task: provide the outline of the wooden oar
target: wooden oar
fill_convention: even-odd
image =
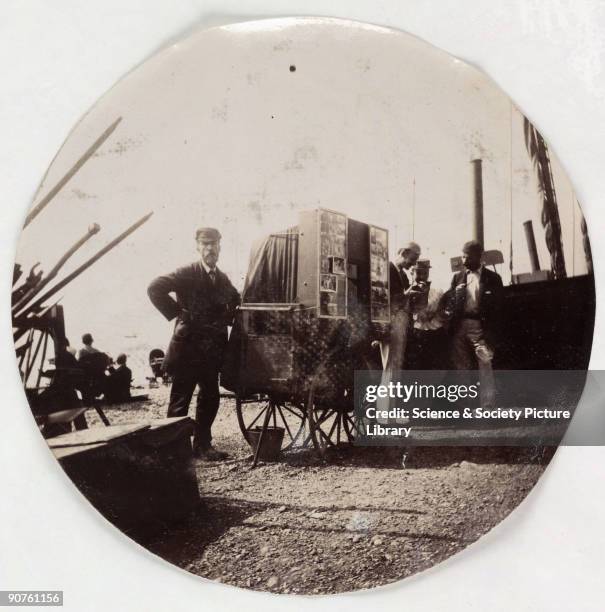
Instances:
[[[128,228],[121,234],[109,243],[70,274],[47,291],[43,296],[39,298],[16,316],[19,317],[26,315],[39,307],[47,300],[73,280],[98,260],[142,225],[152,216],[153,212],[150,212]]]
[[[76,163],[48,193],[27,215],[23,227],[27,227],[31,222],[50,202],[69,181],[100,147],[109,137],[114,131],[123,118],[119,117],[116,121],[114,121],[89,148]]]
[[[42,278],[42,280],[28,291],[12,308],[13,313],[17,312],[21,309],[43,289],[50,281],[54,279],[59,271],[71,256],[85,243],[100,230],[100,226],[95,223],[89,227],[87,232],[62,256],[46,277]]]

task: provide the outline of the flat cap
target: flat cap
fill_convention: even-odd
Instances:
[[[401,254],[407,251],[411,251],[416,253],[419,256],[421,253],[421,247],[416,242],[410,241],[397,250],[398,254]]]
[[[221,238],[221,234],[217,229],[209,227],[202,227],[197,229],[196,234],[196,241],[209,242],[218,242]]]
[[[479,255],[483,254],[484,250],[480,242],[476,240],[472,240],[465,242],[462,249],[463,253],[476,253]]]

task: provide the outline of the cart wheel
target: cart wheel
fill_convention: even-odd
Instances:
[[[349,409],[343,413],[343,427],[349,442],[353,442],[356,438],[360,437],[364,424],[363,420],[356,416],[351,403]],[[361,364],[358,364],[356,369],[370,370],[375,369],[367,357],[362,357]]]
[[[352,442],[360,435],[361,431],[360,429],[361,425],[357,420],[353,412],[344,412],[343,415],[343,427],[346,433],[349,442]]]
[[[357,420],[354,413],[353,389],[345,385],[339,386],[334,384],[334,378],[338,379],[338,375],[330,377],[329,373],[330,367],[325,365],[320,367],[313,377],[308,391],[306,409],[311,438],[314,446],[324,459],[328,448],[335,448],[343,442],[351,443],[360,435],[362,423]],[[364,360],[353,369],[372,369],[372,366],[366,358],[361,358]],[[321,391],[328,388],[329,392]]]
[[[349,407],[349,398],[345,391],[334,392],[322,397],[319,393],[317,378],[315,378],[309,389],[306,408],[311,440],[315,448],[324,459],[329,448],[335,448],[343,442],[351,442],[354,438],[354,429]]]
[[[310,436],[305,435],[306,416],[304,408],[289,402],[279,401],[271,396],[259,396],[252,398],[243,398],[237,393],[236,398],[236,410],[239,427],[246,441],[252,445],[251,437],[249,431],[257,427],[262,427],[267,411],[269,411],[269,425],[276,427],[283,427],[285,430],[283,451],[296,447],[309,445]]]

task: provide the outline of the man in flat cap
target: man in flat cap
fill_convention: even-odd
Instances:
[[[390,263],[390,278],[391,306],[398,310],[404,307],[407,303],[412,290],[411,288],[414,283],[413,272],[421,253],[420,245],[415,242],[410,242],[398,249],[394,263]]]
[[[412,323],[410,301],[414,295],[419,295],[418,287],[415,283],[413,272],[421,253],[421,247],[416,242],[410,242],[398,249],[395,261],[389,264],[389,277],[391,312],[391,332],[386,355],[383,347],[383,366],[396,371],[404,368],[408,333]]]
[[[501,277],[497,273],[486,268],[482,263],[483,248],[480,242],[472,240],[463,244],[462,255],[463,269],[454,274],[451,285],[452,317],[449,331],[453,334],[452,341],[451,358],[454,369],[463,370],[471,370],[478,366],[481,380],[481,402],[483,407],[492,407],[495,400],[495,390],[492,367],[496,335],[499,329],[502,305],[503,285]]]
[[[199,261],[180,268],[174,272],[154,279],[148,287],[148,294],[151,301],[167,320],[176,319],[175,329],[164,359],[164,370],[173,377],[168,413],[169,417],[186,416],[195,388],[199,386],[195,419],[197,425],[193,443],[194,455],[209,460],[218,460],[226,458],[226,453],[213,449],[211,428],[219,407],[219,389],[218,378],[228,338],[228,326],[232,323],[235,310],[240,301],[240,296],[226,275],[216,267],[219,255],[221,234],[216,229],[205,227],[197,230],[196,235],[197,250],[201,257]]]
[[[420,246],[414,242],[410,242],[398,249],[394,262],[389,263],[389,280],[391,315],[389,334],[379,342],[383,369],[381,380],[381,385],[387,385],[395,380],[396,372],[404,369],[406,362],[406,352],[409,334],[413,322],[410,302],[414,296],[419,294],[419,288],[414,279],[414,268],[421,254]],[[391,399],[378,400],[376,407],[380,410],[387,410],[395,406],[395,402]]]

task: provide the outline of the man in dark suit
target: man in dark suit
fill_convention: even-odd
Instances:
[[[413,241],[398,249],[394,263],[389,263],[389,280],[391,315],[391,322],[389,338],[381,343],[381,355],[384,369],[392,371],[402,370],[404,366],[407,341],[407,337],[412,320],[411,315],[410,300],[417,292],[413,285],[413,270],[421,253],[421,247]]]
[[[209,460],[218,460],[226,458],[227,454],[214,449],[211,444],[211,427],[218,411],[220,397],[218,379],[228,337],[227,327],[232,323],[235,310],[240,301],[240,296],[226,275],[216,267],[220,251],[220,233],[215,228],[199,228],[196,233],[197,249],[201,257],[200,261],[180,268],[171,274],[158,277],[149,284],[148,294],[153,304],[169,320],[176,319],[175,330],[164,359],[164,370],[173,377],[168,413],[169,417],[187,415],[193,392],[199,386],[195,418],[197,425],[193,443],[194,455]]]
[[[495,394],[492,366],[496,336],[499,329],[503,289],[501,277],[495,272],[484,267],[481,262],[483,251],[482,245],[476,241],[469,241],[463,245],[462,261],[464,268],[453,276],[450,293],[453,301],[453,310],[450,330],[453,336],[451,357],[454,368],[460,370],[471,370],[478,366],[482,375],[481,402],[484,407],[494,406]]]
[[[413,282],[413,271],[421,253],[421,248],[416,242],[410,242],[398,250],[395,260],[389,264],[389,278],[391,302],[391,310],[398,311],[404,309],[407,305]]]

